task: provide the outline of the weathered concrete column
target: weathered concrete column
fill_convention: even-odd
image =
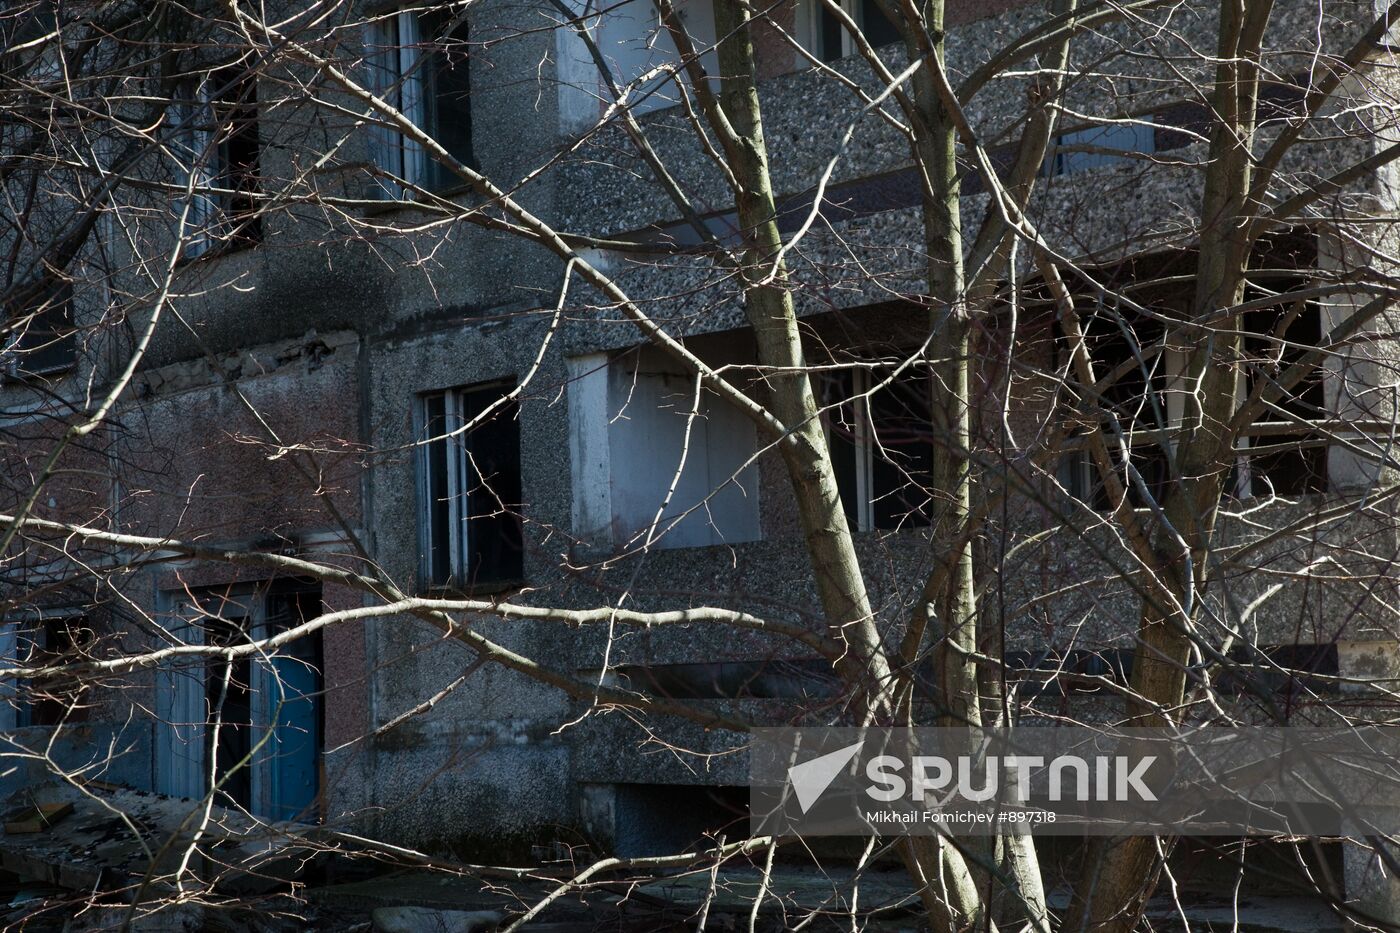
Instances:
[[[1348,840],[1344,852],[1344,884],[1346,900],[1352,907],[1379,921],[1400,925],[1400,878],[1393,874],[1378,853],[1367,844]],[[1343,694],[1384,696],[1385,691],[1393,695],[1400,691],[1400,641],[1350,641],[1338,643],[1338,670],[1342,677],[1358,679],[1361,683],[1343,685]],[[1400,846],[1390,846],[1390,854],[1400,862]]]
[[[1400,406],[1400,342],[1389,336],[1400,332],[1400,315],[1393,307],[1375,317],[1361,328],[1344,349],[1328,360],[1323,371],[1327,411],[1331,417],[1358,425],[1358,430],[1338,432],[1345,442],[1329,445],[1327,466],[1330,487],[1337,492],[1361,494],[1397,480],[1397,470],[1382,468],[1381,456],[1396,456],[1388,447],[1389,437],[1374,426],[1395,422]],[[1365,248],[1342,235],[1338,229],[1324,229],[1318,235],[1319,269],[1338,272],[1364,265],[1369,258],[1358,255]],[[1331,297],[1322,304],[1323,335],[1331,333],[1375,297],[1373,293],[1361,290]]]

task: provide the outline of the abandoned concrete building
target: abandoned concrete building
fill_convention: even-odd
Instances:
[[[36,505],[37,515],[126,533],[308,557],[351,569],[374,564],[407,593],[462,594],[585,608],[748,604],[800,622],[816,598],[781,463],[742,413],[696,391],[694,380],[578,281],[563,293],[565,265],[516,236],[443,219],[387,177],[470,203],[430,156],[389,126],[346,126],[332,99],[297,99],[286,82],[195,82],[175,107],[236,121],[201,170],[228,182],[149,235],[184,238],[168,305],[130,386],[91,439],[74,447]],[[58,578],[42,552],[6,567],[10,596],[0,647],[11,658],[59,657],[83,641],[197,644],[277,632],[331,610],[351,617],[232,672],[171,660],[120,679],[73,710],[60,701],[0,704],[0,727],[18,749],[59,737],[49,754],[95,779],[175,797],[201,798],[226,763],[251,759],[220,791],[261,818],[337,822],[413,847],[503,851],[586,841],[633,855],[665,852],[744,814],[743,758],[687,759],[651,742],[633,717],[598,709],[473,652],[410,616],[354,619],[366,597],[352,588],[246,565],[167,555],[82,586]],[[927,402],[912,375],[857,403],[889,361],[918,348],[926,318],[899,298],[920,289],[921,200],[907,148],[845,88],[776,38],[758,48],[772,169],[787,235],[805,222],[817,183],[848,126],[858,122],[824,195],[822,221],[792,258],[813,358],[832,364],[822,383],[838,480],[879,612],[901,613],[916,596],[932,547],[916,481],[931,471]],[[444,27],[411,9],[374,15],[354,58],[370,88],[391,94],[455,156],[517,186],[519,199],[561,231],[686,245],[693,238],[615,126],[571,151],[568,142],[596,124],[609,99],[587,51],[567,27],[540,29],[542,5],[482,0],[472,5],[465,60],[419,69],[420,36]],[[1066,115],[1034,206],[1045,232],[1118,282],[1153,280],[1155,306],[1171,307],[1190,272],[1190,248],[1140,249],[1194,223],[1206,104],[1165,96],[1148,57],[1119,56],[1111,103],[1088,81]],[[831,700],[829,669],[762,633],[688,627],[624,632],[473,617],[470,626],[551,670],[779,723]],[[1130,663],[1136,595],[1095,568],[1120,542],[1107,519],[1100,530],[1051,532],[986,586],[1007,609],[1008,656],[1031,668],[1048,655],[1073,675],[1112,677]],[[96,257],[77,270],[63,304],[75,326],[27,356],[1,389],[12,487],[35,478],[73,403],[119,372],[141,328],[83,326],[111,312]],[[1248,616],[1253,637],[1320,675],[1396,676],[1396,574],[1379,572],[1362,599],[1299,574],[1241,579],[1243,604],[1282,581]],[[606,269],[707,363],[752,374],[753,345],[728,276],[680,250],[657,258],[590,249],[589,260]],[[1375,490],[1379,470],[1353,447],[1322,444],[1240,458],[1233,493],[1278,521]],[[1308,48],[1344,49],[1371,19],[1370,3],[1278,1],[1268,104],[1284,114],[1302,99]],[[654,144],[723,238],[734,233],[723,181],[695,138],[684,107],[658,81],[635,111]],[[1267,239],[1261,260],[1285,293],[1359,249],[1394,245],[1394,229],[1321,217]],[[1378,338],[1298,393],[1299,411],[1384,420],[1400,350]],[[1045,10],[1038,4],[950,2],[950,71],[964,76]],[[1013,537],[1052,528],[1065,498],[1105,507],[1082,454],[1067,451],[1005,525]],[[655,32],[651,3],[631,0],[601,16],[600,41],[628,81],[675,53]],[[775,5],[772,16],[834,72],[867,81],[845,35],[806,0]],[[1364,511],[1314,532],[1379,567],[1400,557],[1397,524]],[[1034,434],[1055,402],[1031,368],[985,378],[1011,387],[1005,429]],[[1300,170],[1321,177],[1391,143],[1358,136],[1299,147]],[[970,117],[994,141],[1025,106],[1024,88],[1009,81],[982,94]],[[322,172],[307,160],[334,151],[320,203],[303,199],[249,219],[256,199]],[[1295,316],[1289,342],[1315,346],[1349,305],[1333,291]],[[1349,191],[1392,218],[1397,206],[1393,168],[1349,179]],[[1058,333],[1027,299],[1022,358],[1053,360]],[[1114,390],[1172,406],[1172,361]],[[1337,95],[1394,85],[1381,44]],[[724,751],[732,735],[681,724],[667,735],[700,750]],[[1097,355],[1121,363],[1132,335],[1109,325],[1090,334]],[[1187,16],[1172,25],[1181,44],[1213,47],[1210,17]],[[208,150],[210,139],[172,117],[171,154]],[[686,22],[700,41],[715,41],[708,0],[690,0]],[[874,45],[891,41],[871,0],[852,1]],[[1146,442],[1133,461],[1146,485],[1161,481],[1160,450]],[[19,760],[2,777],[8,791],[43,772],[43,761]],[[981,214],[988,200],[971,173],[963,188],[964,213]],[[233,728],[206,736],[207,713],[216,696]],[[1033,701],[1053,711],[1071,690],[1042,684]],[[1261,333],[1279,322],[1282,304],[1258,302]],[[1309,555],[1284,547],[1276,565],[1305,568]],[[1250,504],[1222,534],[1251,535]],[[1092,35],[1079,55],[1088,63],[1111,39]],[[277,754],[258,751],[259,730],[272,734]]]

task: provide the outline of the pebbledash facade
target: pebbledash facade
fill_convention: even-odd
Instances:
[[[689,463],[670,501],[668,521],[733,476],[710,501],[643,548],[683,446],[689,379],[574,280],[559,313],[563,263],[540,248],[459,222],[408,235],[347,238],[312,211],[266,216],[257,243],[200,256],[179,270],[178,322],[163,323],[103,448],[78,452],[101,478],[61,486],[69,515],[110,500],[113,527],[132,533],[227,542],[345,563],[373,561],[408,591],[498,593],[526,603],[645,608],[753,604],[780,618],[806,619],[816,599],[781,465],[745,418],[712,400],[689,433]],[[629,853],[658,852],[742,812],[742,768],[724,757],[699,765],[657,747],[628,715],[597,710],[475,655],[422,622],[399,617],[335,625],[276,665],[288,697],[277,711],[270,667],[241,671],[253,688],[224,699],[247,722],[292,725],[283,762],[260,761],[228,792],[262,816],[343,821],[402,844],[463,850],[591,841]],[[817,226],[793,258],[814,352],[868,356],[918,339],[924,318],[890,298],[919,288],[920,207],[906,148],[884,123],[865,116],[836,170],[828,225]],[[1199,199],[1202,105],[1167,97],[1146,76],[1114,79],[1114,115],[1136,119],[1109,131],[1067,116],[1061,141],[1099,149],[1051,158],[1034,209],[1049,238],[1089,253],[1181,227]],[[569,31],[528,28],[543,14],[532,5],[483,0],[472,8],[469,95],[440,100],[438,134],[493,179],[524,179],[601,113],[597,76]],[[772,723],[822,700],[828,681],[813,660],[761,635],[700,627],[613,633],[544,623],[471,621],[472,628],[545,666],[585,679],[607,677]],[[179,629],[191,603],[209,604],[251,631],[270,632],[316,612],[362,606],[358,592],[243,568],[187,560],[132,568],[111,591],[42,610],[9,630],[10,643],[69,637],[69,618],[137,640],[142,610]],[[112,739],[125,751],[98,777],[181,797],[205,793],[207,744],[197,724],[215,682],[188,667],[144,674],[68,730],[63,753],[75,764]],[[1137,604],[1127,586],[1103,584],[1051,600],[1042,595],[1095,575],[1107,528],[1077,536],[1061,530],[989,591],[1022,611],[1009,619],[1013,653],[1058,650],[1106,673],[1129,645]],[[564,230],[619,237],[685,230],[620,131],[603,135],[519,189],[525,206]],[[852,91],[803,67],[775,36],[759,44],[766,133],[789,234],[857,106]],[[1333,671],[1391,677],[1394,591],[1366,601],[1301,582],[1265,604],[1253,618],[1259,644],[1317,646]],[[876,606],[893,615],[913,599],[932,550],[926,528],[899,519],[898,492],[859,428],[846,437],[837,459]],[[693,258],[589,254],[641,298],[675,296],[646,306],[712,364],[753,359],[730,281]],[[1296,503],[1269,507],[1281,515],[1364,494],[1376,481],[1364,462],[1337,448],[1255,469]],[[700,205],[725,205],[724,184],[677,110],[658,92],[640,117],[662,157]],[[953,3],[949,68],[966,75],[1000,44],[1048,14],[1040,5]],[[1281,0],[1269,47],[1344,49],[1371,19],[1370,3],[1330,3],[1319,34],[1316,3]],[[1338,263],[1356,243],[1336,233],[1336,217],[1279,239],[1276,252],[1299,269]],[[1359,542],[1372,568],[1400,554],[1394,522],[1361,515],[1320,532],[1332,542]],[[1010,80],[982,91],[970,116],[993,142],[1024,108],[1025,87]],[[432,171],[383,131],[363,129],[348,141],[360,157],[431,184]],[[260,175],[289,178],[300,154],[274,110],[259,125]],[[456,495],[469,462],[487,460],[524,517],[518,523],[472,494]],[[1302,146],[1318,176],[1389,143],[1376,138]],[[417,438],[481,411],[524,383],[489,429],[418,447]],[[1351,388],[1393,383],[1387,342],[1345,374]],[[1393,215],[1396,192],[1388,169],[1353,184],[1358,201]],[[372,43],[408,47],[421,22],[411,14],[379,17]],[[1175,25],[1196,48],[1214,48],[1213,14],[1194,8]],[[389,197],[359,222],[390,227],[430,216]],[[907,428],[918,407],[893,392],[863,417]],[[814,39],[813,48],[836,69],[864,82],[869,68]],[[1104,114],[1101,82],[1087,82],[1069,103],[1078,114]],[[689,725],[666,726],[679,742],[720,749],[726,737]],[[15,711],[17,737],[43,735],[53,711]],[[1033,428],[1039,389],[1027,378],[1012,426]],[[799,34],[822,36],[802,6],[779,10]],[[604,38],[642,28],[623,9],[604,25]],[[41,407],[22,385],[7,386],[8,410]],[[1338,370],[1318,390],[1345,416]],[[1275,74],[1305,74],[1306,55],[1279,56]],[[1067,457],[1060,476],[1092,499],[1079,466]],[[969,181],[963,214],[980,217],[986,199]],[[367,71],[404,68],[404,55],[377,54]],[[1346,233],[1391,243],[1394,233],[1375,224]],[[311,450],[322,472],[299,475],[292,461]],[[1089,62],[1112,36],[1087,38],[1077,54]],[[1045,511],[1028,508],[1020,532],[1045,526]],[[275,430],[286,455],[277,457],[254,410]],[[217,628],[187,625],[180,635],[219,639]],[[706,217],[722,236],[733,218],[719,210]],[[1393,79],[1367,66],[1362,79],[1387,88]],[[1271,97],[1285,107],[1298,93],[1271,84]],[[80,281],[73,297],[81,320],[87,291]],[[862,268],[851,256],[877,257],[882,268]],[[1118,71],[1147,67],[1120,55]],[[1242,581],[1247,594],[1273,581]]]

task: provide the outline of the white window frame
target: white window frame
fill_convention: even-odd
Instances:
[[[465,424],[462,413],[462,388],[420,394],[414,407],[415,433],[419,446],[415,463],[418,521],[419,578],[424,587],[451,585],[468,579],[467,556],[470,552],[470,516],[467,503],[466,450],[461,432]],[[444,440],[446,452],[446,496],[448,513],[449,579],[437,582],[433,581],[433,496],[428,458],[429,442],[442,435],[430,434],[427,407],[429,399],[439,396],[444,399]]]
[[[824,50],[819,47],[822,34],[821,14],[825,4],[820,0],[799,0],[796,8],[794,37],[803,49],[821,61]],[[858,0],[841,0],[840,6],[864,34],[865,28],[863,4]],[[849,30],[842,24],[840,53],[833,61],[850,57],[857,53],[857,46]],[[801,68],[812,67],[811,61],[799,54],[794,52],[798,60],[797,64]]]
[[[478,567],[472,566],[472,515],[469,492],[474,488],[473,467],[467,441],[466,397],[481,392],[500,392],[498,399],[491,402],[487,419],[498,417],[502,406],[517,385],[511,377],[421,393],[414,403],[414,435],[416,439],[415,477],[420,586],[425,589],[458,588],[479,585],[491,587],[510,582],[494,578],[476,581]],[[437,437],[444,437],[447,463],[445,471],[448,518],[448,579],[434,582],[432,541],[434,528],[428,442]],[[429,434],[427,407],[430,398],[444,399],[444,428],[441,434]]]
[[[193,85],[186,83],[179,88],[173,108],[176,117],[175,152],[181,171],[180,183],[189,186],[189,201],[179,233],[184,257],[192,259],[205,254],[213,245],[213,228],[219,214],[217,198],[210,190],[221,172],[219,145],[215,144],[213,102],[207,78]]]
[[[423,58],[421,24],[418,11],[400,10],[373,20],[368,27],[369,89],[391,106],[397,108],[412,124],[425,130],[426,114],[421,63]],[[389,201],[412,197],[412,186],[422,186],[427,180],[427,154],[418,141],[396,129],[377,123],[370,127],[370,160],[381,169],[405,183],[400,184],[392,179],[381,179],[375,187],[377,195]]]

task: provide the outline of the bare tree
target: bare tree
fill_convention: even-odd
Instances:
[[[678,868],[706,874],[752,858],[763,878],[749,923],[756,926],[781,839],[721,837],[704,850],[558,866],[473,868],[403,846],[326,767],[315,804],[253,804],[296,706],[337,697],[323,671],[374,684],[373,714],[343,730],[344,785],[383,781],[367,748],[400,730],[430,729],[497,671],[562,734],[623,714],[633,743],[653,743],[694,766],[743,751],[750,728],[771,724],[998,726],[1071,721],[1141,725],[1388,721],[1393,697],[1395,628],[1394,115],[1393,6],[1059,1],[977,16],[967,4],[870,2],[511,3],[89,4],[32,1],[0,13],[7,372],[4,649],[16,774],[50,776],[116,814],[94,779],[132,784],[129,748],[74,756],[93,723],[139,723],[150,782],[185,756],[198,800],[167,840],[153,842],[123,813],[147,860],[129,912],[187,901],[221,903],[198,855],[271,824],[295,845],[466,872],[523,892],[512,930],[580,894]],[[1030,835],[902,837],[861,857],[899,857],[931,929],[1134,930],[1171,865],[1172,840],[1141,836],[1085,842],[1072,871],[1040,858]],[[722,660],[805,664],[833,687],[778,707],[745,690],[685,693],[639,662],[631,631]],[[1318,874],[1311,891],[1352,922],[1392,929],[1397,917],[1357,892],[1367,864],[1396,868],[1388,839],[1352,848],[1345,887]],[[671,549],[695,544],[727,556],[729,582],[672,583]],[[384,696],[388,671],[448,642],[460,650],[410,697]],[[170,695],[202,704],[198,723],[174,723]],[[284,820],[310,814],[329,827],[302,834]],[[770,583],[737,583],[749,565]]]

